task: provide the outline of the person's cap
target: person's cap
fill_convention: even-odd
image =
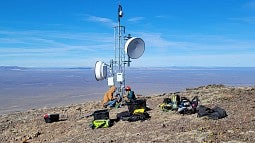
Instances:
[[[124,89],[127,91],[131,90],[131,88],[132,87],[128,86]]]

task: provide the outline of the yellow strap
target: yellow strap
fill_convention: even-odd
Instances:
[[[145,109],[135,109],[134,112],[134,114],[143,113],[144,113]]]
[[[161,108],[165,106],[167,104],[163,103],[159,105]]]
[[[173,96],[173,102],[176,102],[176,96]]]

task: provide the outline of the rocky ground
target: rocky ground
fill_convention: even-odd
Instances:
[[[229,87],[222,85],[209,85],[192,89],[186,89],[185,91],[173,93],[165,93],[161,95],[151,96],[146,96],[141,98],[146,98],[148,107],[153,110],[148,111],[151,117],[150,119],[142,122],[140,121],[135,122],[121,121],[115,122],[113,126],[109,128],[92,129],[88,126],[92,121],[94,117],[84,117],[97,109],[102,109],[99,101],[97,102],[88,102],[83,104],[79,104],[45,109],[36,109],[23,112],[17,112],[8,114],[0,115],[0,143],[9,142],[54,142],[58,143],[67,142],[117,142],[232,142],[247,142],[251,143],[255,142],[255,87]],[[228,117],[217,120],[213,120],[205,118],[198,118],[197,114],[187,115],[181,115],[173,111],[165,112],[159,108],[159,104],[162,103],[164,98],[169,97],[174,94],[191,98],[198,96],[200,100],[200,105],[204,105],[211,108],[215,106],[219,106],[227,111]],[[43,116],[46,113],[59,113],[61,121],[52,123],[45,123]],[[110,115],[111,119],[115,119],[117,113],[129,110],[125,107],[110,109]]]

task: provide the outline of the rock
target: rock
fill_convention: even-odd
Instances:
[[[37,131],[33,136],[33,137],[37,137],[42,134],[41,132]]]

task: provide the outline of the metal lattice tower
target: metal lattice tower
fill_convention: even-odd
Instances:
[[[112,74],[114,78],[114,83],[118,90],[117,90],[120,95],[123,95],[123,90],[125,86],[125,66],[126,58],[124,49],[125,41],[125,26],[121,26],[121,25],[120,21],[123,15],[122,9],[121,5],[119,5],[118,12],[118,25],[114,27],[114,38],[115,42],[114,49],[114,60],[112,60],[113,69],[112,70],[113,73]]]
[[[144,50],[144,41],[140,38],[135,38],[137,37],[132,38],[129,33],[128,36],[125,36],[125,27],[121,25],[120,21],[123,16],[122,7],[123,6],[119,5],[118,10],[118,22],[117,26],[114,27],[114,38],[115,42],[114,47],[114,58],[110,60],[110,64],[109,65],[101,61],[97,61],[95,65],[95,76],[96,80],[103,80],[107,78],[108,76],[108,86],[110,86],[115,85],[117,89],[116,93],[123,97],[125,85],[126,80],[125,79],[125,66],[130,66],[130,59],[136,59],[140,57],[143,54]],[[109,68],[109,73],[108,71]]]

